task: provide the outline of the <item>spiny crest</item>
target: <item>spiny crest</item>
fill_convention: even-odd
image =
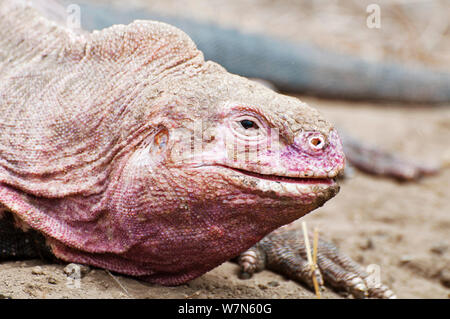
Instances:
[[[154,21],[140,21],[138,20],[128,25],[115,25],[109,28],[94,32],[87,37],[89,37],[87,55],[93,57],[99,57],[113,62],[124,63],[132,63],[137,65],[144,66],[154,61],[161,60],[166,65],[169,61],[172,67],[197,57],[196,63],[200,64],[204,63],[202,54],[196,47],[193,41],[183,32],[175,27],[167,24]]]
[[[121,65],[128,63],[138,66],[143,67],[155,61],[159,61],[158,66],[169,68],[179,65],[191,59],[194,64],[201,66],[204,62],[203,56],[189,36],[179,29],[164,23],[153,21],[136,21],[128,25],[117,25],[91,33],[78,32],[66,26],[62,17],[54,21],[45,18],[39,10],[39,2],[33,3],[22,1],[0,1],[0,21],[4,27],[0,32],[4,37],[8,37],[10,41],[25,39],[23,45],[28,46],[37,53],[48,52],[49,55],[63,51],[66,58],[77,61],[83,58],[101,59]]]

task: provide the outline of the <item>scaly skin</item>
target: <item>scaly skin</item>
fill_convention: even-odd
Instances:
[[[0,202],[5,210],[13,213],[16,225],[26,232],[31,229],[43,235],[51,252],[61,260],[92,265],[139,277],[150,282],[171,285],[183,283],[196,277],[243,252],[274,230],[297,219],[320,206],[335,195],[339,188],[333,179],[344,169],[344,156],[340,140],[335,130],[317,111],[296,99],[279,94],[259,84],[229,73],[213,62],[204,62],[202,54],[185,34],[176,28],[158,22],[138,21],[126,26],[116,26],[90,34],[78,35],[41,17],[34,9],[14,1],[0,1]]]

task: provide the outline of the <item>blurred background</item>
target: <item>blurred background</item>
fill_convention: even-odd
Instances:
[[[277,0],[130,0],[125,2],[118,0],[96,0],[91,2],[105,3],[120,6],[134,6],[147,8],[151,12],[193,18],[253,32],[260,32],[294,41],[306,41],[327,48],[342,52],[361,55],[368,59],[374,60],[393,59],[407,63],[419,63],[450,71],[450,1],[446,0]],[[366,11],[371,4],[379,5],[381,17],[380,28],[368,28],[366,22],[370,12]]]

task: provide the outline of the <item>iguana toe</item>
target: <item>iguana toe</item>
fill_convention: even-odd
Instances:
[[[305,284],[313,289],[313,276],[315,276],[320,289],[325,285],[329,286],[339,291],[345,291],[357,298],[395,298],[395,294],[386,286],[381,283],[367,272],[358,264],[350,258],[339,251],[333,244],[319,240],[317,252],[317,267],[314,271],[308,261],[306,247],[302,230],[297,229],[282,228],[273,232],[247,251],[241,254],[238,260],[241,267],[243,277],[249,277],[254,273],[264,269],[268,269],[282,274],[294,280]]]

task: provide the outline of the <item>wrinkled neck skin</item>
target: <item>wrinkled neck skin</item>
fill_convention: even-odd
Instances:
[[[24,226],[36,229],[45,234],[54,254],[63,260],[88,264],[143,278],[152,282],[170,285],[183,283],[204,273],[253,245],[272,230],[295,220],[322,205],[336,194],[339,188],[333,179],[344,167],[344,158],[341,142],[335,130],[317,111],[296,99],[278,94],[259,84],[229,73],[217,64],[203,61],[203,56],[187,36],[173,27],[153,22],[136,22],[128,26],[117,26],[87,35],[74,36],[59,27],[51,25],[31,11],[11,10],[8,3],[0,1],[0,17],[8,27],[21,29],[14,33],[3,28],[5,44],[15,58],[13,62],[0,59],[0,92],[2,96],[0,126],[0,203],[15,214]],[[31,29],[16,22],[22,16],[36,25]]]

